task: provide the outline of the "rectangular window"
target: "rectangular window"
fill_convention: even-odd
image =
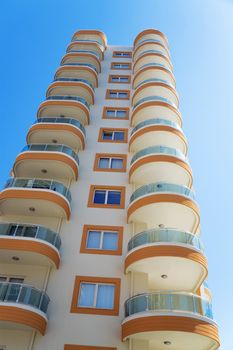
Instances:
[[[109,75],[108,83],[117,83],[126,84],[130,84],[131,80],[129,75]]]
[[[110,142],[123,143],[127,143],[127,134],[128,130],[127,129],[109,128],[100,128],[98,140],[100,142]]]
[[[91,185],[90,190],[88,202],[88,207],[104,208],[123,209],[125,206],[125,187],[119,186],[101,186]]]
[[[129,100],[130,96],[130,91],[128,90],[113,90],[107,89],[106,94],[106,99],[120,99]]]
[[[111,69],[114,70],[131,70],[131,63],[125,62],[112,62],[111,65]]]
[[[119,311],[120,280],[121,279],[115,278],[109,278],[80,276],[76,276],[74,289],[71,308],[71,312],[74,312],[88,314],[118,315]]]
[[[93,170],[96,171],[118,172],[125,172],[126,170],[127,155],[117,154],[101,153],[97,153],[95,159]]]
[[[120,107],[104,107],[103,112],[102,118],[105,119],[111,119],[128,120],[129,118],[129,108],[124,107],[118,108]]]
[[[124,58],[131,58],[132,56],[132,52],[128,51],[113,51],[113,56],[111,57]]]
[[[84,225],[83,230],[82,240],[80,249],[80,253],[96,254],[115,255],[122,255],[122,248],[123,228],[119,226],[106,226],[88,225]]]

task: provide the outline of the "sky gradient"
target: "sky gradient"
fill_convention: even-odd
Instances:
[[[232,298],[233,282],[232,276],[233,258],[232,250],[233,244],[232,224],[233,210],[233,188],[232,183],[233,165],[232,156],[233,126],[232,108],[233,54],[233,0],[134,0],[130,1],[120,0],[113,2],[105,0],[96,1],[64,0],[11,0],[2,2],[0,17],[2,52],[0,59],[2,69],[0,85],[2,109],[0,160],[0,187],[4,184],[16,156],[25,144],[26,132],[35,119],[38,106],[44,100],[46,90],[75,31],[79,29],[99,29],[105,32],[110,45],[132,45],[135,36],[141,31],[147,28],[156,28],[164,32],[169,40],[174,71],[177,81],[177,90],[180,96],[180,109],[183,116],[184,130],[189,142],[189,158],[193,171],[196,194],[201,210],[201,222],[203,239],[209,263],[209,285],[214,294],[213,305],[215,318],[219,325],[222,345],[221,349],[232,350],[233,321],[232,323],[233,305]]]

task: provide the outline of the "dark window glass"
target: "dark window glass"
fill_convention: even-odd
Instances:
[[[99,204],[104,204],[105,202],[106,191],[102,190],[96,190],[94,194],[94,203]]]
[[[109,191],[108,193],[107,204],[120,204],[121,196],[121,192],[119,191]]]

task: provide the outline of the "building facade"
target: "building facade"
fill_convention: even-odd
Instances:
[[[25,146],[13,164],[11,175],[0,195],[1,228],[0,233],[0,350],[127,350],[214,350],[219,348],[218,330],[211,311],[211,294],[206,283],[208,269],[200,234],[200,213],[193,189],[192,171],[187,157],[188,147],[182,128],[182,119],[167,39],[163,33],[153,28],[137,34],[132,47],[108,46],[106,36],[98,30],[81,30],[75,33],[47,91],[45,100],[38,106],[37,119],[28,131]]]

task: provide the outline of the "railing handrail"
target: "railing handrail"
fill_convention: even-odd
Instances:
[[[61,245],[61,239],[58,233],[55,232],[45,227],[37,225],[26,224],[14,223],[0,223],[0,237],[2,236],[17,237],[22,237],[40,239],[52,244],[53,245],[59,250]],[[36,230],[34,233],[32,229],[30,234],[32,235],[28,236],[28,230],[26,233],[26,229],[31,229],[35,228]],[[14,232],[9,232],[12,227],[14,228]],[[3,228],[5,232],[3,234],[2,232],[2,228]],[[52,239],[48,239],[49,235]],[[27,233],[27,235],[24,234]],[[16,234],[19,233],[21,234]]]
[[[43,123],[59,123],[70,124],[74,125],[80,129],[86,137],[86,133],[85,128],[81,122],[79,120],[71,118],[61,117],[51,117],[47,116],[49,117],[38,118],[34,123],[34,124]]]
[[[165,57],[167,57],[162,51],[158,50],[146,50],[144,51],[140,54],[138,55],[137,60],[146,53],[157,53]]]
[[[172,127],[180,131],[182,131],[181,127],[176,123],[172,121],[158,118],[154,118],[156,119],[149,119],[142,122],[141,122],[134,127],[131,132],[131,136],[138,130],[148,125],[156,125],[156,124],[160,125],[164,125]]]
[[[195,200],[195,196],[192,190],[185,186],[176,184],[161,182],[156,182],[158,183],[153,183],[145,185],[144,185],[140,187],[134,191],[130,198],[130,203],[131,203],[136,199],[145,195],[152,193],[175,193],[193,199],[191,200]]]
[[[73,49],[69,50],[69,54],[70,52],[73,53],[90,53],[94,55],[98,58],[99,58],[99,55],[95,52],[91,50],[71,50]]]
[[[97,74],[98,72],[95,66],[92,64],[86,63],[82,63],[74,62],[72,63],[62,63],[61,66],[73,66],[71,65],[76,66],[86,66],[92,68]]]
[[[174,88],[174,86],[169,82],[163,79],[151,78],[149,79],[147,79],[139,83],[135,86],[135,90],[140,86],[147,83],[153,82],[158,83],[156,82],[161,83],[162,83],[172,88]]]
[[[185,155],[178,149],[173,148],[161,145],[159,146],[151,146],[143,149],[135,153],[132,158],[131,161],[130,165],[132,165],[135,161],[144,156],[152,154],[165,154],[171,156],[177,157],[187,162],[187,159]]]
[[[189,245],[194,247],[198,249],[204,253],[204,247],[199,237],[191,232],[183,231],[175,229],[167,228],[158,228],[142,231],[135,235],[129,240],[128,245],[128,252],[134,249],[143,245],[147,245],[155,243],[180,243]],[[140,238],[145,238],[145,239],[140,241]],[[186,239],[184,242],[184,237]],[[179,236],[180,233],[180,238]]]
[[[24,146],[21,152],[32,151],[40,151],[45,152],[43,151],[54,152],[59,152],[64,153],[70,156],[75,160],[78,165],[79,163],[79,161],[78,154],[71,148],[70,147],[63,144],[29,144],[25,146]]]
[[[172,70],[171,72],[170,68],[166,67],[164,64],[156,63],[149,63],[142,65],[139,69],[139,70],[143,69],[147,67],[154,67],[163,68],[167,70],[173,75]]]
[[[23,188],[45,189],[51,191],[55,191],[66,197],[69,202],[71,202],[71,194],[69,189],[61,183],[60,182],[49,179],[26,178],[25,178],[12,178],[8,179],[4,187],[4,189],[12,187]]]
[[[75,100],[82,103],[89,109],[90,109],[90,104],[83,98],[78,96],[64,95],[53,95],[55,96],[50,96],[46,97],[46,100]]]
[[[98,40],[84,39],[75,39],[71,41],[74,42],[81,42],[79,43],[84,42],[88,42],[93,43],[91,42],[96,43],[98,44],[103,47],[101,48],[105,48],[104,47],[103,43],[99,42]]]
[[[68,82],[82,82],[88,85],[94,90],[94,87],[88,80],[79,78],[56,78],[55,77],[54,82],[60,81],[63,82],[61,81]]]
[[[164,48],[168,51],[168,49],[166,45],[165,45],[163,41],[156,39],[144,39],[142,40],[141,40],[135,45],[134,50],[141,45],[141,44],[146,42],[150,43],[150,42],[154,43],[158,43],[162,44]]]
[[[145,102],[150,101],[161,101],[166,103],[177,109],[177,106],[172,102],[166,98],[159,96],[146,96],[148,97],[141,98],[138,102],[134,104],[133,109],[133,110],[139,105]]]

